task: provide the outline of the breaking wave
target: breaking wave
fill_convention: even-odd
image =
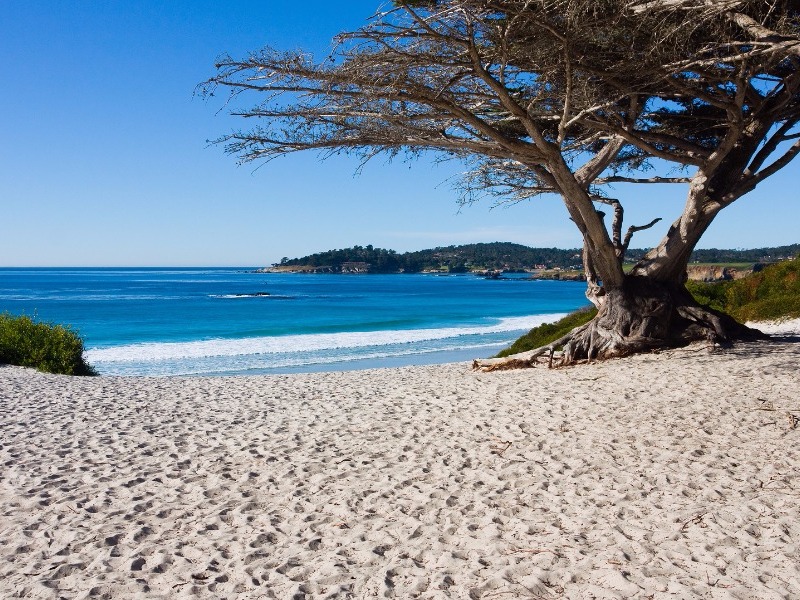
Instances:
[[[214,339],[180,342],[139,343],[86,350],[86,359],[104,374],[175,375],[248,371],[383,358],[485,347],[509,342],[510,335],[562,317],[563,313],[504,318],[490,324],[459,327],[288,335],[229,339]]]

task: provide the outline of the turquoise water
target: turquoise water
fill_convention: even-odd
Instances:
[[[534,325],[553,320],[585,304],[584,285],[578,282],[534,281],[517,278],[490,280],[468,275],[330,275],[268,274],[229,268],[0,269],[0,312],[34,315],[40,320],[73,325],[85,340],[88,360],[104,375],[176,375],[265,373],[357,368],[390,365],[447,362],[491,355]]]

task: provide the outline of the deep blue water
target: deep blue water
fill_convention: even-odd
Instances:
[[[584,285],[577,282],[537,281],[518,279],[489,280],[470,275],[348,275],[262,274],[243,269],[219,268],[103,268],[81,269],[0,269],[0,311],[35,316],[40,320],[72,325],[85,340],[88,360],[103,374],[132,375],[173,375],[276,372],[357,368],[363,366],[432,363],[488,356],[535,325],[552,320],[585,304]]]

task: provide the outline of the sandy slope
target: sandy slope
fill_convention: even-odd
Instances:
[[[0,366],[0,597],[75,598],[374,598],[800,598],[800,424],[800,337],[777,342],[742,345],[724,352],[695,348],[561,370],[542,369],[484,374],[456,365],[306,375],[183,379],[67,378]]]

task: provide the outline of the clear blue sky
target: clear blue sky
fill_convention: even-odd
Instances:
[[[537,246],[576,247],[581,241],[557,197],[490,211],[489,202],[459,210],[449,179],[462,169],[457,163],[438,167],[427,161],[404,164],[375,160],[358,176],[356,159],[338,158],[321,163],[312,153],[278,159],[261,168],[242,166],[207,141],[243,125],[220,113],[221,100],[206,101],[193,95],[196,84],[213,75],[214,58],[223,52],[238,56],[267,44],[286,49],[302,48],[324,55],[335,32],[359,26],[380,4],[380,0],[316,1],[275,0],[222,2],[203,0],[156,2],[108,0],[4,0],[0,6],[0,54],[2,61],[0,96],[0,266],[167,265],[262,265],[326,249],[368,244],[403,251],[457,243],[511,241]],[[701,247],[752,247],[800,242],[799,162],[723,213],[704,238]],[[683,191],[677,187],[626,187],[615,190],[625,203],[630,224],[641,224],[661,215],[667,224],[634,237],[633,247],[653,245],[680,211]]]

